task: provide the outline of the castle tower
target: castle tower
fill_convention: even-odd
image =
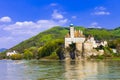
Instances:
[[[73,24],[70,24],[70,37],[73,38],[74,38],[74,29]]]

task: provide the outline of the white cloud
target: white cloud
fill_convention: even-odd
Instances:
[[[91,23],[91,24],[89,28],[101,28],[103,27],[99,26],[100,25],[96,22],[95,22]]]
[[[7,32],[9,32],[10,37],[13,37],[16,41],[16,37],[19,38],[17,37],[21,37],[20,40],[17,41],[21,41],[31,37],[32,36],[33,36],[39,33],[40,32],[41,32],[55,26],[64,26],[67,22],[68,20],[67,19],[63,19],[63,20],[56,21],[52,20],[38,20],[37,22],[27,21],[21,22],[17,22],[14,24],[4,26],[3,30]]]
[[[110,15],[110,12],[102,11],[97,11],[99,12],[94,12],[94,15]]]
[[[20,29],[24,28],[22,29],[26,28],[30,28],[34,26],[34,22],[30,21],[26,21],[22,22],[17,22],[13,24],[7,25],[6,26],[5,28],[4,26],[4,30],[10,31],[13,30]]]
[[[11,22],[12,21],[10,17],[6,16],[5,16],[1,18],[0,17],[0,22]]]
[[[8,47],[10,47],[16,44],[18,44],[18,42],[20,42],[33,36],[39,33],[40,32],[41,32],[55,26],[64,26],[69,22],[67,18],[63,18],[65,17],[61,14],[57,12],[59,11],[56,10],[55,9],[51,15],[53,16],[49,19],[44,20],[42,19],[35,21],[37,22],[31,21],[23,21],[21,22],[19,21],[12,24],[11,23],[9,24],[0,25],[0,28],[3,28],[0,30],[4,30],[2,32],[6,33],[7,34],[6,37],[5,35],[2,36],[5,36],[4,38],[2,39],[1,37],[0,40],[1,42],[0,41],[0,45],[3,39],[5,39],[4,42],[3,44],[5,44],[6,41],[7,45],[9,41],[9,43]],[[7,38],[8,37],[10,38]]]
[[[72,16],[72,19],[76,19],[78,17],[76,16]]]
[[[109,11],[108,12],[106,8],[101,6],[102,7],[97,7],[95,8],[93,13],[91,14],[94,15],[99,15],[97,16],[102,15],[110,15],[111,13]]]
[[[10,45],[7,46],[11,47],[12,44],[12,46],[16,44],[17,44],[22,41],[31,37],[39,33],[40,32],[41,32],[55,26],[64,26],[67,22],[68,20],[67,19],[63,19],[63,20],[56,21],[52,20],[39,20],[35,22],[30,21],[18,22],[17,22],[13,24],[4,26],[3,31],[4,29],[4,31],[9,33],[9,37],[10,37],[14,38],[10,41],[9,42],[10,38],[5,37],[7,38],[2,38],[1,40],[5,40],[3,44],[5,44],[5,41],[8,45],[8,41]],[[2,42],[4,41],[0,41]]]
[[[97,22],[93,22],[93,23],[90,24],[92,25],[98,25],[98,23]]]
[[[16,24],[6,25],[7,26],[3,28],[3,29],[11,34],[11,36],[22,36],[24,39],[26,36],[29,37],[35,35],[40,32],[50,28],[57,25],[57,23],[51,20],[40,20],[36,22],[29,21],[19,22],[14,23]]]
[[[59,24],[55,21],[53,20],[39,20],[38,22],[37,20],[37,25],[40,25],[37,27],[41,28],[45,28],[43,29],[54,27],[52,26],[62,25],[64,24]]]
[[[59,4],[55,3],[51,3],[50,6],[57,6]]]
[[[63,19],[58,21],[60,22],[57,24],[65,24],[70,21],[67,20],[69,19]]]
[[[106,10],[106,8],[102,6],[98,7],[95,7],[95,10]]]
[[[63,15],[56,10],[54,10],[52,16],[53,19],[63,19],[65,17]]]
[[[26,29],[24,30],[32,29],[30,30],[36,29],[40,29],[42,32],[42,30],[50,28],[54,26],[58,26],[58,25],[62,26],[67,23],[68,20],[66,19],[62,19],[57,21],[50,19],[52,20],[39,20],[36,22],[31,21],[17,22],[15,24],[7,25],[8,26],[4,27],[4,30],[9,31],[13,30],[17,30]]]
[[[22,34],[26,35],[25,34],[29,35],[27,34],[31,35],[29,34],[33,35],[37,33],[50,28],[56,26],[64,26],[67,22],[68,24],[68,19],[64,18],[64,16],[58,13],[57,10],[54,10],[52,15],[52,19],[54,17],[58,19],[58,20],[51,19],[45,20],[39,20],[35,22],[31,21],[16,22],[16,23],[4,26],[3,30],[6,31],[8,31],[15,35]]]

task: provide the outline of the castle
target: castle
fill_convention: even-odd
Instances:
[[[97,51],[95,48],[96,48],[102,45],[102,46],[106,46],[107,44],[107,42],[105,41],[97,43],[94,38],[93,36],[90,36],[86,38],[83,34],[84,33],[80,30],[75,30],[73,24],[71,24],[70,27],[70,31],[69,32],[65,37],[65,48],[71,47],[69,46],[74,43],[76,48],[77,53],[76,51],[75,54],[75,56],[80,57],[85,56],[83,57],[88,57],[92,55],[103,55],[104,53],[104,51],[102,50]]]

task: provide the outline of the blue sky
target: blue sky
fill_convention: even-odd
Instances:
[[[112,29],[117,27],[120,26],[120,8],[120,0],[13,0],[0,0],[0,48],[8,48],[12,47],[20,42],[29,38],[37,34],[54,26],[69,26],[70,23],[73,23],[74,25],[78,25],[86,27],[99,28],[103,28]]]

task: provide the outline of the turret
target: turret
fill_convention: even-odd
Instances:
[[[74,38],[74,29],[73,24],[70,24],[70,37],[73,38]]]

